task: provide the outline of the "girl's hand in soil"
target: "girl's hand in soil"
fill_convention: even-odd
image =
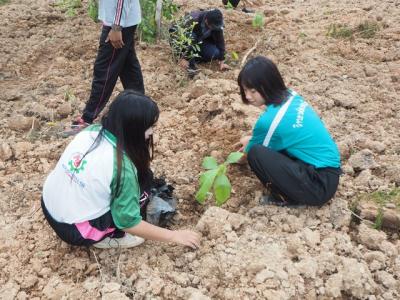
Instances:
[[[110,41],[113,47],[117,49],[119,49],[123,47],[125,45],[122,38],[122,33],[123,32],[119,31],[110,30],[108,36],[105,41],[106,43]]]
[[[231,69],[229,65],[226,64],[222,61],[220,61],[219,65],[220,71],[222,71]]]
[[[199,234],[189,230],[176,230],[178,231],[173,231],[173,233],[171,241],[175,243],[190,247],[194,249],[196,249],[200,247],[200,238]]]
[[[240,140],[235,146],[240,146],[239,150],[237,151],[243,152],[250,140],[252,136],[243,136]]]
[[[177,230],[175,231],[159,227],[142,220],[141,222],[133,227],[127,228],[123,230],[133,235],[136,235],[145,239],[153,240],[163,242],[172,242],[176,243],[196,249],[200,246],[200,235],[192,231],[186,230]]]

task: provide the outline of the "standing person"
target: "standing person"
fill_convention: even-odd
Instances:
[[[185,21],[183,25],[188,28],[193,27],[190,37],[192,44],[185,49],[175,49],[175,35],[176,29],[173,25],[170,29],[171,39],[171,45],[173,50],[181,54],[180,66],[187,69],[189,74],[197,72],[196,63],[205,62],[209,62],[213,60],[217,60],[221,71],[229,68],[229,66],[224,63],[225,57],[225,43],[223,31],[224,22],[222,13],[218,8],[206,11],[193,11],[185,16]],[[189,53],[195,53],[198,57],[190,57]],[[198,51],[191,45],[198,45]]]
[[[65,131],[63,135],[67,136],[75,134],[92,123],[96,119],[107,103],[111,95],[119,77],[124,89],[132,89],[144,94],[145,92],[141,67],[135,51],[135,43],[134,38],[137,27],[141,20],[141,10],[139,0],[100,0],[98,10],[99,20],[103,23],[97,56],[94,65],[91,93],[83,112],[82,116],[73,122],[70,130]]]
[[[265,110],[256,122],[251,136],[243,137],[240,141],[242,148],[247,155],[247,159],[251,169],[265,186],[269,188],[271,193],[263,198],[264,203],[284,206],[301,204],[308,205],[321,206],[332,198],[337,190],[340,173],[340,155],[337,146],[323,123],[311,106],[296,92],[287,88],[276,65],[270,59],[260,56],[248,61],[241,71],[238,77],[238,82],[243,103],[259,107],[267,106]]]
[[[92,245],[99,248],[132,247],[139,245],[146,239],[167,242],[173,242],[194,248],[199,246],[199,234],[186,230],[173,231],[158,227],[143,221],[140,212],[140,195],[144,194],[143,187],[149,186],[149,178],[150,163],[153,153],[152,132],[159,115],[157,104],[151,99],[136,91],[126,90],[119,95],[111,105],[109,111],[102,119],[101,124],[90,126],[75,136],[62,155],[53,171],[48,175],[43,188],[42,207],[45,217],[52,228],[62,240],[72,245],[87,246]]]

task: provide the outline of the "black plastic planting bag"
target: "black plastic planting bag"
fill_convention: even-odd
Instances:
[[[176,212],[176,208],[177,202],[173,196],[173,192],[174,188],[170,185],[166,184],[165,180],[162,178],[154,179],[153,186],[150,191],[149,202],[147,203],[145,217],[146,221],[154,225],[162,227],[166,227],[170,223],[172,218]]]

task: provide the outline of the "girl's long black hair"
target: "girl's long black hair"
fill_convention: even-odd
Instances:
[[[280,73],[276,65],[268,58],[262,56],[258,56],[249,60],[241,70],[238,77],[238,83],[242,100],[245,104],[249,103],[246,97],[244,89],[254,89],[261,94],[265,101],[265,105],[273,104],[277,105],[280,104],[286,100],[289,94],[288,90]]]
[[[149,184],[148,180],[152,177],[149,176],[150,166],[150,162],[153,157],[153,136],[145,140],[145,131],[151,127],[157,122],[159,115],[159,110],[157,104],[151,98],[132,90],[125,90],[119,94],[110,106],[109,110],[103,117],[101,121],[102,127],[98,135],[93,144],[85,155],[94,150],[99,144],[104,137],[106,129],[116,137],[117,169],[116,194],[112,196],[118,196],[121,189],[121,176],[123,160],[123,155],[126,154],[136,167],[139,183],[141,187]]]

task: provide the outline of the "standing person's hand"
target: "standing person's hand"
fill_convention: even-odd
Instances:
[[[116,49],[120,49],[121,48],[125,45],[122,38],[122,32],[120,31],[116,31],[111,29],[106,40],[105,39],[106,44],[107,42],[111,42],[112,46]]]
[[[228,70],[231,69],[229,65],[225,64],[224,61],[220,61],[219,64],[220,71]]]
[[[178,231],[173,231],[172,239],[171,241],[182,245],[192,247],[190,248],[196,249],[200,247],[200,238],[199,234],[189,230],[176,230]]]

